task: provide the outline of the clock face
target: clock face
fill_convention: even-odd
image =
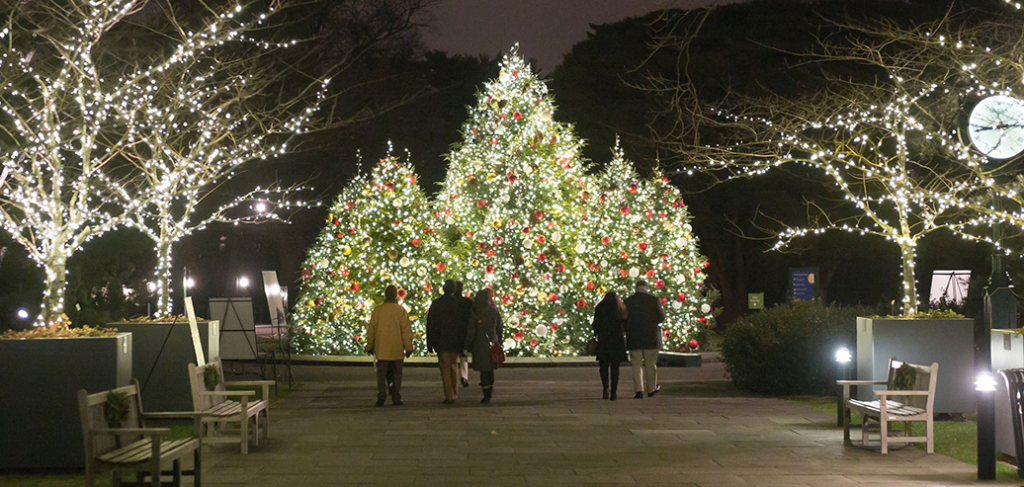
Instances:
[[[1000,95],[983,98],[972,110],[969,117],[968,135],[976,149],[987,156],[994,159],[1009,159],[1024,151],[1024,102],[1015,98]]]

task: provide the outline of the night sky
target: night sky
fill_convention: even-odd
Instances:
[[[434,24],[424,34],[424,40],[428,48],[447,52],[451,54],[494,55],[509,49],[514,43],[520,42],[520,55],[538,60],[540,69],[549,75],[574,44],[585,39],[590,24],[604,24],[666,8],[691,8],[715,3],[720,4],[733,3],[737,0],[596,0],[442,0],[434,10]]]

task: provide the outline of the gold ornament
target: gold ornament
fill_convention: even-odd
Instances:
[[[604,295],[607,291],[606,287],[602,286],[597,289],[599,295]]]
[[[347,256],[351,254],[352,251],[350,247],[348,246],[344,246],[343,245],[342,250],[343,255]]]
[[[492,226],[495,228],[500,228],[502,225],[502,221],[500,220],[495,220],[492,222]]]
[[[471,262],[471,266],[475,267],[479,265],[480,264],[479,260],[475,259],[474,258]]]
[[[389,258],[393,260],[397,258],[398,257],[398,253],[397,250],[391,249],[393,250],[389,250],[387,254]]]

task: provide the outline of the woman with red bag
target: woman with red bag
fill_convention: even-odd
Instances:
[[[490,296],[487,289],[482,289],[475,295],[468,322],[465,348],[472,356],[471,368],[480,372],[480,382],[483,392],[481,403],[487,404],[491,402],[495,377],[495,370],[498,364],[492,360],[492,346],[501,347],[503,336],[503,326],[501,317],[496,306],[492,304]]]

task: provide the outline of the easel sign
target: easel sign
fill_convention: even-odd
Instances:
[[[264,270],[262,273],[264,281],[266,296],[271,319],[271,324],[275,329],[276,334],[279,327],[286,327],[287,325],[284,301],[282,293],[282,289],[278,282],[276,271],[270,271]]]
[[[206,364],[205,356],[200,338],[196,315],[194,309],[193,301],[191,296],[186,296],[184,299],[186,312],[189,323],[191,335],[196,357],[197,365],[201,367]]]

